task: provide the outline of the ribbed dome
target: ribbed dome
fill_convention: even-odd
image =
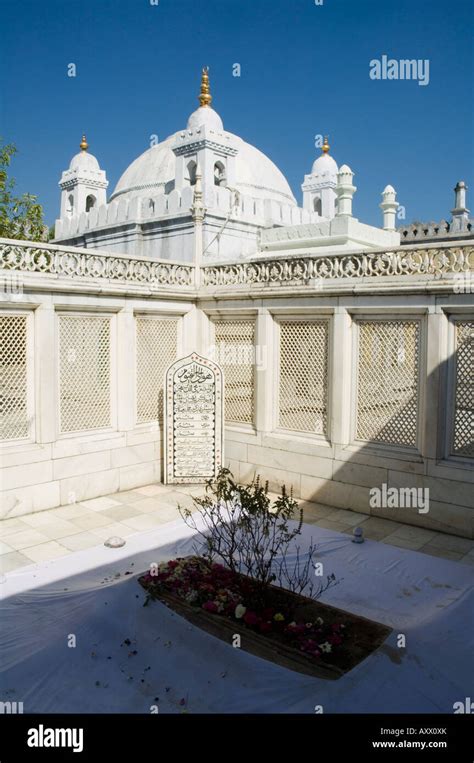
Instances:
[[[119,180],[110,200],[126,195],[129,198],[153,195],[163,191],[167,193],[174,189],[176,159],[171,147],[180,133],[176,133],[161,143],[150,148],[137,158],[125,171]],[[284,176],[272,161],[257,149],[236,136],[226,133],[234,141],[238,151],[236,158],[236,188],[244,194],[263,199],[272,199],[283,203],[297,205],[292,193]],[[196,113],[204,111],[214,113],[209,107],[201,107]]]

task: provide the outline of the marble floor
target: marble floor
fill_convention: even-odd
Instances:
[[[36,562],[53,560],[79,550],[101,545],[112,536],[119,536],[123,538],[146,531],[179,518],[177,504],[192,507],[192,495],[202,494],[201,486],[168,486],[155,484],[25,516],[0,520],[0,572],[5,573]],[[356,525],[362,527],[366,538],[442,558],[474,565],[474,541],[366,515],[310,502],[300,502],[306,523],[350,534]]]

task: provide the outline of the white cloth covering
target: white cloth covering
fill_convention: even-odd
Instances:
[[[24,713],[76,713],[107,712],[148,713],[155,704],[160,713],[268,713],[313,713],[319,704],[325,713],[430,713],[453,712],[453,703],[472,695],[473,653],[473,567],[372,541],[356,546],[349,536],[306,524],[298,543],[304,551],[312,538],[318,545],[318,560],[323,562],[325,575],[334,573],[341,583],[327,591],[320,600],[387,624],[395,629],[383,647],[337,682],[307,677],[279,667],[221,641],[196,628],[156,601],[143,608],[144,592],[135,579],[153,563],[192,553],[195,539],[181,520],[130,538],[122,549],[100,547],[75,553],[51,562],[35,564],[8,574],[0,587],[1,658],[0,699],[24,702]],[[397,648],[397,634],[406,635],[406,649]],[[76,647],[68,647],[71,635],[76,636]]]

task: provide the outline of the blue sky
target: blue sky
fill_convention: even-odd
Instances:
[[[406,207],[407,221],[446,218],[453,205],[453,186],[462,178],[470,185],[470,207],[474,210],[472,0],[326,0],[318,7],[313,0],[158,0],[158,5],[139,0],[0,0],[2,24],[0,133],[20,149],[11,169],[20,190],[38,194],[50,224],[59,213],[58,179],[78,147],[83,129],[109,179],[109,194],[130,162],[149,147],[150,135],[158,134],[160,140],[185,126],[188,115],[196,108],[201,65],[209,65],[214,103],[226,127],[266,153],[283,171],[300,203],[302,178],[320,152],[314,145],[315,134],[328,134],[336,162],[349,164],[355,173],[354,215],[364,222],[381,225],[380,193],[388,182],[398,190],[398,201]],[[392,58],[430,60],[430,84],[421,87],[416,81],[370,80],[368,62],[385,54]],[[67,66],[76,63],[77,77],[67,77]],[[233,63],[241,64],[241,77],[232,76]]]

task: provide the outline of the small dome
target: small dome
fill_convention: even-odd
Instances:
[[[86,150],[82,150],[73,157],[68,168],[72,170],[100,171],[100,167],[98,161],[94,155],[88,153]]]
[[[188,120],[187,129],[192,130],[205,126],[217,132],[223,131],[223,124],[219,115],[211,108],[212,98],[210,91],[208,67],[204,67],[202,70],[200,94],[198,100],[200,105],[198,109],[191,114]]]
[[[312,168],[312,174],[320,174],[318,175],[327,174],[336,175],[338,171],[338,166],[334,159],[327,153],[324,153],[314,161]]]
[[[209,106],[201,106],[191,114],[186,125],[188,130],[194,130],[200,127],[205,126],[216,131],[223,131],[223,123],[218,113]]]

